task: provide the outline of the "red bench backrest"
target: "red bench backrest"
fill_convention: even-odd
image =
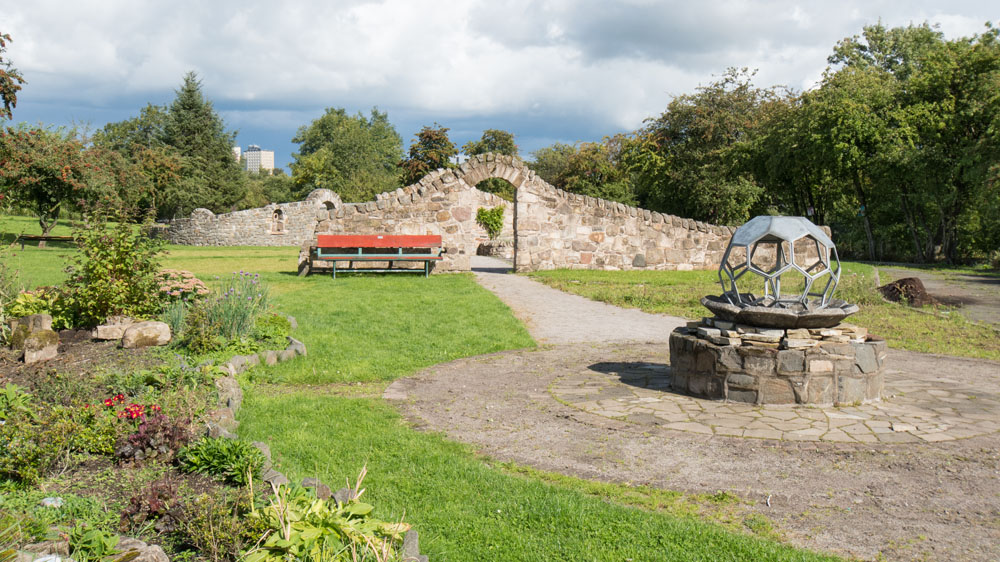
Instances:
[[[326,248],[350,248],[354,247],[375,248],[409,248],[442,247],[442,239],[441,235],[318,235],[317,240],[317,247]]]

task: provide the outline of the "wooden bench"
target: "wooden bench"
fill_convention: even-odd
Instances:
[[[40,235],[20,235],[17,240],[21,245],[21,249],[23,250],[27,241],[47,242],[52,241],[73,243],[74,241],[73,236],[54,236],[50,235],[46,236]],[[40,245],[39,247],[45,247]]]
[[[331,262],[333,267],[332,278],[336,278],[338,261],[349,261],[349,267],[339,269],[344,272],[419,272],[419,269],[393,268],[394,262],[424,262],[423,270],[425,277],[429,275],[431,262],[442,260],[443,251],[441,235],[318,235],[316,247],[316,259]],[[388,262],[388,268],[354,268],[354,262]]]

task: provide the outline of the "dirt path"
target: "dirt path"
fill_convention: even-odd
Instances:
[[[932,443],[899,426],[894,432],[906,443],[835,443],[822,440],[794,441],[724,436],[703,414],[715,415],[725,404],[688,398],[679,406],[650,379],[669,376],[669,353],[664,338],[680,319],[617,309],[568,295],[520,276],[503,276],[497,271],[478,271],[478,279],[512,307],[538,341],[551,344],[534,351],[515,351],[464,359],[433,367],[390,385],[384,393],[416,427],[445,433],[451,438],[474,445],[492,457],[592,479],[643,484],[694,492],[732,491],[754,502],[746,508],[772,517],[794,544],[869,559],[881,554],[890,560],[1000,560],[1000,363],[892,351],[886,385],[900,393],[922,392],[922,412],[944,428],[960,417],[978,436]],[[780,424],[783,418],[799,412],[766,409],[725,412],[725,419]],[[868,423],[859,409],[809,408],[800,415],[852,419],[851,423]],[[681,408],[667,413],[702,423],[670,423],[656,408]],[[496,263],[479,263],[481,268],[500,268]],[[584,393],[587,399],[574,405],[575,396]]]
[[[946,305],[958,307],[966,317],[977,322],[988,323],[1000,328],[1000,277],[982,274],[958,274],[902,269],[880,266],[879,270],[883,276],[896,280],[908,277],[917,277],[922,281],[928,293]],[[889,279],[883,279],[882,283],[887,283]]]

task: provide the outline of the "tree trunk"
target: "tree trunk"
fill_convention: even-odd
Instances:
[[[855,171],[853,178],[853,182],[862,207],[862,215],[865,232],[867,239],[869,261],[876,261],[875,245],[869,217],[869,211],[866,199],[861,182],[860,171]]]
[[[927,260],[920,243],[918,234],[915,223],[915,220],[909,206],[907,197],[904,188],[904,193],[901,194],[901,198],[902,206],[908,227],[910,231],[915,251],[915,256],[918,262],[925,263]]]

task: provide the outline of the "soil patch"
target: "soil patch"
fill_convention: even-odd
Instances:
[[[919,307],[938,304],[940,303],[928,294],[921,279],[914,277],[907,277],[879,287],[878,291],[887,299],[893,302],[904,302],[912,306]]]

